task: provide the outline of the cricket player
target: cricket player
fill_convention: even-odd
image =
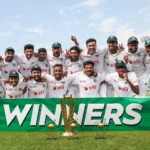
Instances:
[[[132,72],[135,72],[137,76],[138,80],[139,88],[139,96],[144,96],[146,95],[148,82],[147,77],[146,68],[144,64],[144,60],[146,55],[146,53],[145,49],[139,49],[138,46],[139,43],[137,38],[135,37],[130,37],[128,40],[128,60],[129,62],[132,66]]]
[[[5,92],[1,78],[0,80],[0,99],[5,97]]]
[[[148,41],[145,41],[145,47],[147,54],[144,60],[144,63],[145,65],[148,78],[147,81],[148,79],[148,90],[150,90],[150,40],[146,40]]]
[[[1,58],[0,64],[1,72],[1,77],[3,80],[7,80],[9,76],[9,73],[13,71],[19,72],[18,71],[18,64],[16,60],[14,59],[14,55],[15,51],[12,47],[8,47],[5,52],[5,56],[2,60]]]
[[[36,57],[34,57],[34,46],[32,44],[28,44],[24,46],[24,55],[18,56],[20,55],[15,55],[15,58],[18,63],[20,67],[20,73],[23,74],[21,75],[26,77],[29,76],[31,72],[31,68],[36,65],[36,64],[38,60],[38,58]]]
[[[42,70],[41,67],[36,65],[37,66],[33,66],[31,69],[31,75],[32,79],[29,79],[27,82],[27,86],[28,98],[46,98],[47,96],[48,85],[46,81],[42,81],[41,74],[42,74]]]
[[[19,79],[19,73],[17,72],[10,72],[9,75],[9,79],[5,82],[3,84],[5,91],[5,98],[12,99],[21,98],[25,97],[23,96],[25,92],[26,82],[23,78],[21,79]]]
[[[38,60],[36,64],[37,65],[41,68],[42,74],[50,74],[50,66],[48,61],[47,60],[47,50],[45,48],[41,48],[39,49],[38,50]]]
[[[80,72],[76,75],[74,80],[72,84],[78,85],[79,87],[79,97],[100,97],[99,93],[100,87],[100,83],[104,81],[105,78],[103,74],[98,74],[98,75],[96,78],[94,75],[94,62],[92,61],[86,61],[85,63],[84,61],[83,67],[84,65],[84,70],[81,72]]]
[[[134,97],[138,95],[139,94],[139,90],[138,81],[136,74],[133,72],[129,72],[128,73],[127,68],[124,61],[117,61],[115,65],[116,71],[117,72],[111,73],[106,75],[105,80],[112,85],[113,85],[115,93],[115,96],[118,97]]]
[[[64,66],[65,56],[64,52],[62,52],[62,48],[60,43],[56,42],[52,44],[52,51],[47,57],[50,67],[51,73],[53,73],[53,66],[56,64],[61,64],[63,66],[63,70],[64,70]]]
[[[52,75],[48,75],[48,74],[44,76],[46,79],[48,83],[49,89],[49,97],[52,98],[62,98],[64,94],[67,95],[67,91],[70,83],[74,80],[74,75],[68,75],[67,77],[63,77],[63,68],[61,64],[55,64],[53,67],[53,77]]]
[[[69,74],[76,74],[81,71],[83,70],[83,61],[79,58],[80,54],[80,50],[79,47],[75,46],[74,46],[70,48],[69,53],[69,59],[66,59],[65,62],[65,71]],[[78,95],[79,91],[78,86],[74,85],[70,85],[68,89],[69,91],[68,95],[72,95],[74,97],[78,97]]]
[[[124,51],[118,51],[118,42],[117,37],[113,36],[109,36],[107,40],[108,50],[108,51],[104,58],[104,68],[105,74],[109,74],[115,72],[116,72],[116,70],[115,65],[118,60],[121,60],[125,62],[129,67],[126,67],[130,70],[131,69],[131,65],[128,63],[126,55],[128,54]],[[113,87],[111,84],[107,84],[107,97],[112,97]],[[103,90],[102,92],[104,93],[105,91]]]

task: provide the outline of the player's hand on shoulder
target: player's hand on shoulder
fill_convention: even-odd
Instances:
[[[93,77],[95,77],[95,79],[98,75],[98,73],[97,72],[93,72]]]
[[[67,77],[68,73],[66,70],[64,73],[63,71],[63,77]]]
[[[125,57],[124,55],[124,60],[126,63],[127,65],[128,61],[128,55],[126,55]]]

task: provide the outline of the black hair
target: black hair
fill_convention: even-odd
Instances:
[[[53,67],[53,68],[58,67],[64,68],[63,67],[61,64],[55,64]]]
[[[38,51],[38,53],[43,52],[47,53],[47,50],[44,48],[39,48]]]
[[[30,44],[28,44],[24,46],[24,51],[26,51],[26,49],[30,49],[34,50],[34,45]]]
[[[79,55],[80,53],[80,49],[78,48],[80,47],[74,46],[70,48],[70,52],[71,50],[75,50]]]
[[[83,64],[84,68],[86,67],[84,66],[91,64],[93,66],[94,66],[94,62],[92,61],[85,61]]]
[[[86,45],[91,42],[95,42],[96,44],[96,40],[92,38],[91,38],[86,41]]]

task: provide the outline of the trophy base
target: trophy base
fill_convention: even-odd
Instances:
[[[74,133],[72,132],[64,132],[63,131],[62,136],[67,137],[74,136]]]

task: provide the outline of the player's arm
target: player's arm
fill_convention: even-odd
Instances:
[[[77,40],[76,36],[71,36],[71,40],[75,43],[76,46],[79,46],[79,44]]]
[[[124,77],[128,83],[132,90],[132,91],[138,95],[139,93],[139,86],[137,85],[135,85],[129,80],[127,72],[126,74],[125,72]],[[136,79],[135,78],[135,80],[136,80]]]

